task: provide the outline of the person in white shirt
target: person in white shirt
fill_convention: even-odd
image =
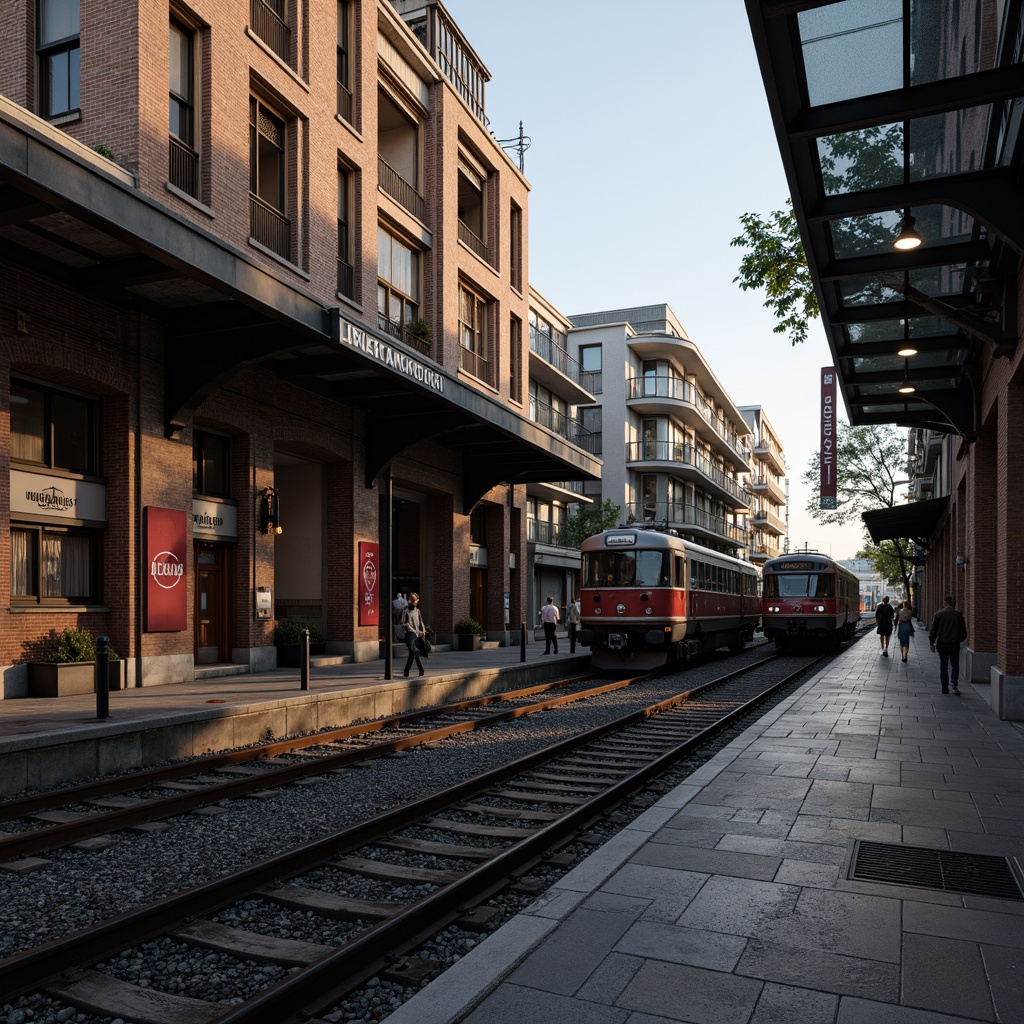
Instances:
[[[556,629],[559,618],[559,610],[554,604],[553,596],[548,596],[547,601],[540,612],[545,638],[545,655],[550,654],[553,646],[554,654],[558,653]]]

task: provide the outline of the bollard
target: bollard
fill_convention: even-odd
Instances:
[[[95,680],[97,719],[104,720],[109,717],[109,639],[105,636],[101,636],[96,639],[95,652]]]
[[[526,624],[522,622],[520,632],[520,662],[526,662]]]
[[[300,689],[306,691],[310,689],[310,632],[307,628],[300,631]]]

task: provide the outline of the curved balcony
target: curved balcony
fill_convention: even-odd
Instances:
[[[691,504],[683,503],[656,502],[627,505],[626,512],[637,522],[657,523],[675,529],[696,535],[703,540],[725,541],[736,546],[746,546],[748,538],[745,528]]]
[[[700,486],[737,509],[749,508],[749,498],[741,485],[691,445],[680,442],[654,441],[627,442],[627,462],[633,464],[643,464],[652,468],[671,472]]]
[[[751,491],[755,493],[768,495],[775,504],[781,505],[786,503],[786,494],[779,480],[770,474],[753,474],[750,478],[749,483]]]
[[[754,439],[752,451],[754,457],[759,461],[766,462],[780,475],[786,475],[785,459],[781,450],[773,440],[767,437]]]
[[[668,415],[680,420],[700,434],[703,439],[707,439],[719,453],[730,460],[736,468],[748,469],[750,452],[737,434],[730,430],[716,414],[711,404],[701,391],[686,379],[670,376],[632,377],[626,380],[626,398],[628,406],[638,412]]]

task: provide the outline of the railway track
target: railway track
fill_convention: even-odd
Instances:
[[[25,992],[43,990],[62,1005],[141,1022],[192,1024],[309,1020],[449,923],[475,924],[473,907],[491,896],[693,751],[699,744],[817,663],[806,657],[797,672],[765,682],[766,662],[747,667],[408,804],[76,933],[0,961],[0,1005]],[[133,985],[110,970],[110,961],[126,949],[137,959],[142,946],[199,945],[220,955],[271,966],[250,972],[254,983],[235,1007]],[[354,922],[344,941],[310,943],[230,926],[217,919],[224,909],[247,899],[332,921]],[[357,877],[379,888],[379,898],[351,897],[349,880]]]
[[[10,833],[0,836],[0,862],[36,855],[119,830],[156,831],[163,820],[239,798],[264,796],[276,788],[458,734],[495,726],[528,715],[632,685],[651,676],[644,675],[623,679],[593,681],[593,676],[571,677],[309,735],[272,742],[0,802],[0,829]]]

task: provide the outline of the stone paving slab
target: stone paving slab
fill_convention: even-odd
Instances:
[[[961,697],[940,695],[935,658],[881,659],[870,639],[851,648],[561,880],[553,889],[392,1015],[388,1024],[495,1024],[526,1020],[533,1024],[672,1024],[965,1024],[982,1021],[1024,1024],[1024,902],[848,878],[856,840],[993,854],[1024,862],[1024,729],[995,719],[984,688],[963,684]]]

